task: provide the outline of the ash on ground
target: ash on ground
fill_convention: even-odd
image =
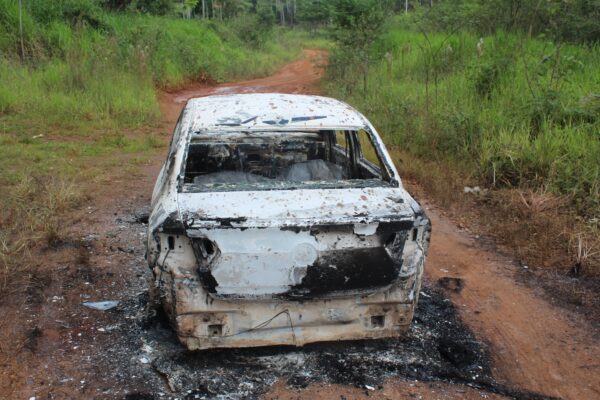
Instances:
[[[313,383],[326,382],[353,385],[359,387],[381,387],[386,378],[397,376],[421,380],[445,380],[485,387],[491,382],[490,371],[483,346],[457,321],[452,303],[436,290],[425,288],[411,329],[405,338],[399,339],[322,343],[307,345],[301,348],[281,347],[212,350],[196,352],[187,351],[180,343],[161,317],[148,317],[145,294],[127,306],[131,311],[138,309],[138,315],[130,326],[122,326],[125,342],[110,349],[115,359],[121,358],[137,344],[138,349],[130,357],[130,372],[153,383],[153,389],[129,394],[129,398],[244,399],[258,397],[277,381],[283,378],[289,386],[301,388]],[[126,374],[123,379],[131,379]]]
[[[438,287],[425,287],[422,292],[412,327],[406,336],[400,339],[322,343],[305,346],[301,348],[285,347],[215,350],[191,352],[184,348],[156,309],[149,304],[147,283],[151,274],[145,264],[142,248],[135,242],[143,244],[145,237],[144,219],[136,217],[129,220],[118,219],[121,229],[113,239],[115,243],[134,244],[135,251],[128,252],[129,262],[122,267],[138,278],[126,283],[126,290],[120,293],[120,306],[105,312],[95,322],[101,334],[94,336],[92,347],[103,349],[93,354],[82,368],[82,372],[95,382],[93,398],[152,399],[253,399],[261,396],[277,381],[284,380],[290,387],[301,388],[313,383],[333,383],[376,388],[381,387],[387,378],[398,377],[426,381],[445,381],[470,385],[491,392],[512,395],[512,391],[495,384],[492,378],[485,348],[459,320],[453,305]]]

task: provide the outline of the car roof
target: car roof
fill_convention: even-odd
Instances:
[[[189,121],[192,131],[204,134],[226,130],[282,130],[288,130],[359,129],[369,126],[364,116],[347,104],[335,99],[318,96],[269,93],[267,94],[245,94],[210,96],[188,100],[185,110],[185,118]]]

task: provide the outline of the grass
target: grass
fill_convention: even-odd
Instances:
[[[478,50],[479,37],[465,32],[449,35],[438,33],[424,34],[408,30],[398,21],[373,48],[375,62],[369,66],[366,91],[363,86],[362,68],[346,65],[344,54],[333,54],[327,89],[334,96],[345,99],[364,113],[375,125],[396,154],[402,174],[422,184],[431,196],[447,208],[464,200],[463,187],[479,185],[492,190],[485,200],[496,211],[504,214],[487,217],[511,222],[512,227],[505,227],[502,235],[511,238],[525,258],[541,265],[549,264],[553,251],[544,252],[542,237],[548,239],[546,246],[556,245],[563,256],[554,259],[550,266],[570,267],[577,262],[576,247],[572,238],[583,234],[588,240],[587,248],[598,242],[600,210],[600,95],[600,49],[598,45],[583,46],[560,44],[501,32],[485,37]],[[560,203],[560,207],[542,211],[532,208],[525,212],[520,194],[528,197],[531,193]],[[588,255],[586,273],[600,273],[597,256],[593,251],[582,252]],[[525,220],[539,238],[526,237],[518,232]],[[537,223],[560,214],[569,217],[556,219],[560,224]],[[558,239],[549,240],[548,235],[555,235]]]
[[[160,117],[154,88],[177,88],[191,81],[228,81],[271,74],[280,65],[300,56],[300,47],[296,38],[282,33],[259,49],[248,48],[235,34],[220,26],[218,33],[206,23],[199,21],[186,21],[172,18],[118,14],[108,14],[105,19],[112,33],[101,33],[93,29],[76,30],[65,25],[60,28],[63,39],[49,40],[56,25],[51,25],[38,35],[51,43],[49,49],[33,63],[24,64],[14,57],[0,57],[0,113],[11,127],[25,125],[38,133],[50,126],[79,130],[92,127],[133,126],[138,127],[156,123]]]
[[[22,179],[16,184],[11,187],[10,195],[3,197],[3,210],[1,222],[3,228],[0,232],[0,293],[7,289],[8,285],[15,286],[28,280],[28,271],[34,262],[32,251],[39,242],[52,246],[60,243],[64,236],[64,231],[67,225],[62,219],[65,213],[81,203],[86,198],[76,182],[57,177],[43,179],[29,175],[23,175]]]
[[[249,47],[229,25],[202,21],[98,11],[92,16],[102,22],[98,27],[71,23],[62,19],[43,20],[36,24],[33,17],[41,12],[35,9],[25,13],[26,62],[18,58],[18,37],[11,37],[10,24],[0,25],[0,118],[0,167],[4,171],[0,184],[14,184],[29,166],[35,165],[36,174],[44,174],[59,171],[72,175],[69,160],[106,155],[116,149],[120,152],[145,151],[164,141],[152,136],[130,138],[124,131],[156,131],[162,119],[156,96],[156,89],[174,89],[192,81],[220,82],[266,75],[299,56],[307,35],[299,31],[277,31],[258,48]],[[0,0],[0,20],[15,22],[16,3],[9,0]],[[51,14],[57,11],[50,6]]]

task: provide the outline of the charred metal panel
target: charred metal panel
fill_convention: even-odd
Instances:
[[[261,129],[267,127],[283,128],[288,127],[307,129],[322,129],[328,127],[353,127],[362,128],[366,123],[364,117],[349,105],[334,99],[316,96],[312,96],[277,94],[249,94],[241,96],[214,96],[189,100],[186,107],[190,112],[190,118],[195,122],[192,126],[193,131],[217,130],[221,132],[234,129]]]
[[[331,251],[322,253],[318,262],[307,268],[306,275],[298,285],[292,286],[286,295],[291,298],[298,298],[320,296],[330,293],[362,290],[366,291],[387,286],[394,282],[398,277],[401,265],[396,264],[382,247],[370,249],[352,249],[341,251]]]
[[[380,187],[378,188],[313,189],[195,193],[179,193],[178,201],[186,226],[190,229],[217,228],[226,225],[235,228],[302,227],[307,227],[328,224],[361,224],[375,222],[392,222],[400,220],[412,220],[414,213],[410,203],[396,201],[400,191],[396,188]]]
[[[200,243],[208,241],[214,243],[215,255],[208,259],[201,254],[196,253],[199,257],[199,266],[205,278],[207,268],[216,283],[215,294],[220,296],[249,297],[257,297],[287,292],[290,286],[299,284],[305,276],[307,268],[315,262],[318,256],[318,251],[321,247],[309,232],[301,232],[297,233],[275,229],[261,229],[251,228],[246,230],[236,229],[220,229],[204,230],[198,233],[201,237],[192,239],[195,247],[200,247]]]

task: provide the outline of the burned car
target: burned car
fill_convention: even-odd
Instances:
[[[163,307],[181,342],[191,349],[277,345],[301,345],[311,342],[391,337],[400,335],[408,329],[418,297],[430,235],[430,224],[421,207],[404,189],[392,161],[379,136],[366,118],[347,104],[325,97],[276,94],[244,94],[191,99],[183,110],[174,132],[167,159],[159,175],[152,197],[147,248],[147,257]]]

